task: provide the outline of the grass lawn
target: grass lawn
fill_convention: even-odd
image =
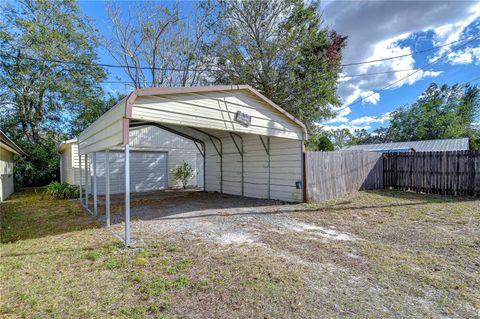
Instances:
[[[262,241],[254,244],[223,245],[208,241],[187,239],[178,234],[138,234],[145,242],[137,248],[124,250],[110,229],[101,228],[97,221],[83,212],[76,201],[47,201],[32,189],[16,194],[1,206],[0,312],[2,317],[11,318],[225,318],[237,317],[246,318],[390,317],[478,317],[480,312],[480,200],[412,194],[392,191],[361,192],[342,199],[308,207],[303,211],[293,213],[291,217],[306,223],[318,225],[354,235],[357,241],[321,241],[305,234],[280,232],[266,227],[261,233]],[[113,229],[120,232],[122,226],[117,224]]]

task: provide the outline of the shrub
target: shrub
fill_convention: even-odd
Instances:
[[[64,199],[77,198],[79,195],[79,190],[78,186],[74,185],[71,185],[67,183],[62,183],[55,181],[56,182],[51,182],[46,188],[44,192],[44,195],[49,199]]]
[[[180,182],[184,190],[185,189],[186,189],[188,182],[194,175],[194,171],[190,164],[186,161],[184,161],[182,165],[177,167],[174,171],[174,179],[176,182]]]
[[[51,139],[47,139],[41,143],[35,143],[24,140],[15,140],[14,142],[27,153],[27,157],[17,159],[14,169],[16,187],[22,187],[43,186],[48,185],[51,181],[58,180],[59,176],[59,163],[60,157],[57,150],[55,142]]]

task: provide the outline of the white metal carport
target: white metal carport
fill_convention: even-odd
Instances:
[[[97,152],[105,151],[106,183],[106,209],[107,225],[109,225],[109,182],[108,158],[109,150],[124,145],[125,173],[125,245],[130,244],[130,167],[129,128],[148,125],[156,126],[189,139],[193,141],[202,155],[204,163],[204,190],[209,191],[216,191],[229,194],[300,202],[304,200],[304,141],[306,137],[306,128],[301,122],[248,85],[175,88],[152,88],[136,90],[99,118],[79,135],[79,161],[87,163],[89,153],[95,160]],[[97,214],[96,167],[93,165],[93,192],[94,202],[93,213]],[[85,204],[88,209],[88,194],[85,194]]]

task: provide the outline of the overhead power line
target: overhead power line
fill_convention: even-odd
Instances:
[[[360,101],[366,100],[374,95],[379,93],[410,77],[417,73],[421,71],[426,71],[426,69],[441,60],[448,56],[449,54],[462,48],[479,38],[480,38],[480,34],[479,34],[468,41],[462,44],[455,48],[451,49],[446,53],[437,58],[421,67],[417,69],[413,72],[399,79],[392,82],[378,90],[364,97],[360,97],[355,101],[348,105],[348,106],[352,106]]]
[[[417,51],[411,52],[413,53],[399,55],[390,57],[372,60],[362,61],[343,64],[340,66],[344,67],[360,65],[365,64],[375,63],[400,58],[414,55],[432,51],[460,42],[465,41],[472,39],[472,36],[471,38],[463,39],[458,40],[441,45],[435,46],[431,48],[423,50]]]
[[[182,68],[168,67],[140,66],[137,66],[125,64],[117,64],[97,63],[93,62],[91,63],[75,61],[67,61],[56,59],[44,59],[22,56],[20,58],[27,60],[38,62],[49,62],[61,64],[84,65],[88,66],[95,65],[107,68],[113,68],[132,69],[145,70],[168,71],[181,72],[186,71]],[[458,40],[424,50],[412,52],[412,53],[395,56],[379,59],[342,64],[339,66],[343,67],[380,62],[404,57],[432,51],[463,41],[469,40],[469,38],[466,39]],[[215,71],[214,69],[208,68],[193,68],[188,70],[194,72]],[[0,56],[11,58],[18,58],[16,57],[5,53],[1,53]],[[400,72],[404,72],[402,69],[397,71],[388,71],[389,73]],[[473,40],[477,39],[479,37],[473,37]],[[377,75],[371,73],[367,75]],[[336,65],[331,67],[337,67]],[[382,72],[377,74],[383,74]],[[359,74],[354,76],[360,76]]]

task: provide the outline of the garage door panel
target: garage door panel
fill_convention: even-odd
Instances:
[[[155,190],[159,190],[168,188],[167,159],[167,152],[152,152],[130,151],[130,188],[132,192],[141,192]],[[124,193],[124,152],[110,151],[110,189],[112,194],[119,193]],[[97,154],[97,180],[98,194],[105,194],[105,157],[103,152]]]

